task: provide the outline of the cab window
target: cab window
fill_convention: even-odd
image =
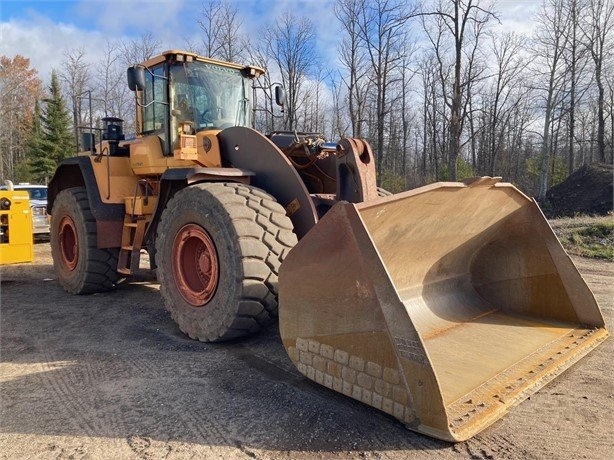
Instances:
[[[144,90],[143,99],[145,106],[143,110],[143,133],[150,133],[164,130],[165,126],[165,116],[167,108],[167,101],[164,74],[164,67],[160,66],[152,70],[153,75],[148,72],[146,75],[146,84]]]

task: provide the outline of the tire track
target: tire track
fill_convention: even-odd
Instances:
[[[79,433],[89,436],[95,436],[116,437],[125,431],[122,415],[118,407],[106,393],[100,391],[100,386],[108,382],[107,376],[110,374],[106,368],[107,362],[99,360],[77,359],[59,367],[54,363],[65,362],[57,354],[53,347],[43,347],[43,359],[40,364],[42,378],[45,385],[51,389],[54,401],[48,407],[54,411],[60,411],[64,413],[63,420]],[[53,337],[48,333],[42,333],[37,338],[41,344],[49,343]]]
[[[64,420],[78,432],[82,433],[87,436],[96,436],[99,430],[84,414],[88,413],[90,408],[83,401],[82,397],[75,392],[70,381],[71,380],[57,374],[64,374],[70,365],[60,369],[47,362],[41,363],[42,377],[45,385],[51,389],[52,395],[56,403],[52,407],[54,411],[61,411],[65,413]]]
[[[518,459],[520,458],[528,460],[537,458],[529,452],[521,448],[512,442],[505,436],[494,434],[483,434],[464,442],[454,445],[454,451],[462,454],[466,454],[468,458],[478,460]]]
[[[299,374],[289,359],[285,359],[285,351],[278,353],[263,353],[263,347],[245,345],[236,350],[237,356],[248,368],[260,374],[271,394],[263,390],[261,394],[262,398],[258,407],[276,414],[283,409],[285,399],[292,398],[287,402],[288,424],[293,427],[281,428],[289,438],[281,443],[285,449],[289,443],[293,449],[305,450],[314,444],[331,451],[344,450],[370,450],[378,452],[380,458],[393,458],[384,452],[390,444],[426,453],[447,445],[446,443],[411,432],[396,420],[376,410],[316,384]],[[260,448],[265,448],[271,427],[263,426],[259,411],[248,412],[253,405],[246,404],[247,413],[242,409],[242,420],[232,421],[233,426],[245,427],[239,431],[245,434],[247,441]],[[350,422],[339,433],[339,419],[345,419]],[[271,386],[272,381],[291,389],[291,391],[279,389]],[[274,420],[270,423],[280,425],[281,420]],[[305,412],[302,402],[308,405]],[[313,424],[306,421],[308,419],[314,420]],[[280,439],[268,441],[280,442]],[[271,407],[266,406],[268,400]],[[252,374],[252,380],[257,377]]]

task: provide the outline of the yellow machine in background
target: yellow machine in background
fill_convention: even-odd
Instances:
[[[0,191],[0,264],[5,264],[27,262],[33,262],[33,248],[32,217],[29,199],[28,191],[19,191],[9,190],[7,191]]]

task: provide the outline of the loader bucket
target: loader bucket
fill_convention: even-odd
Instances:
[[[468,183],[440,183],[363,204],[337,203],[297,245],[283,263],[279,277],[280,331],[284,346],[300,372],[315,381],[394,416],[412,430],[449,441],[461,441],[475,435],[585,355],[608,336],[602,316],[593,295],[557,239],[536,203],[512,186],[488,177]]]

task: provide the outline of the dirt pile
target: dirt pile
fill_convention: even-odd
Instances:
[[[578,214],[599,215],[605,215],[613,210],[613,165],[597,163],[583,166],[572,174],[564,181],[548,190],[543,208],[547,218],[561,217],[565,216],[570,217]]]

